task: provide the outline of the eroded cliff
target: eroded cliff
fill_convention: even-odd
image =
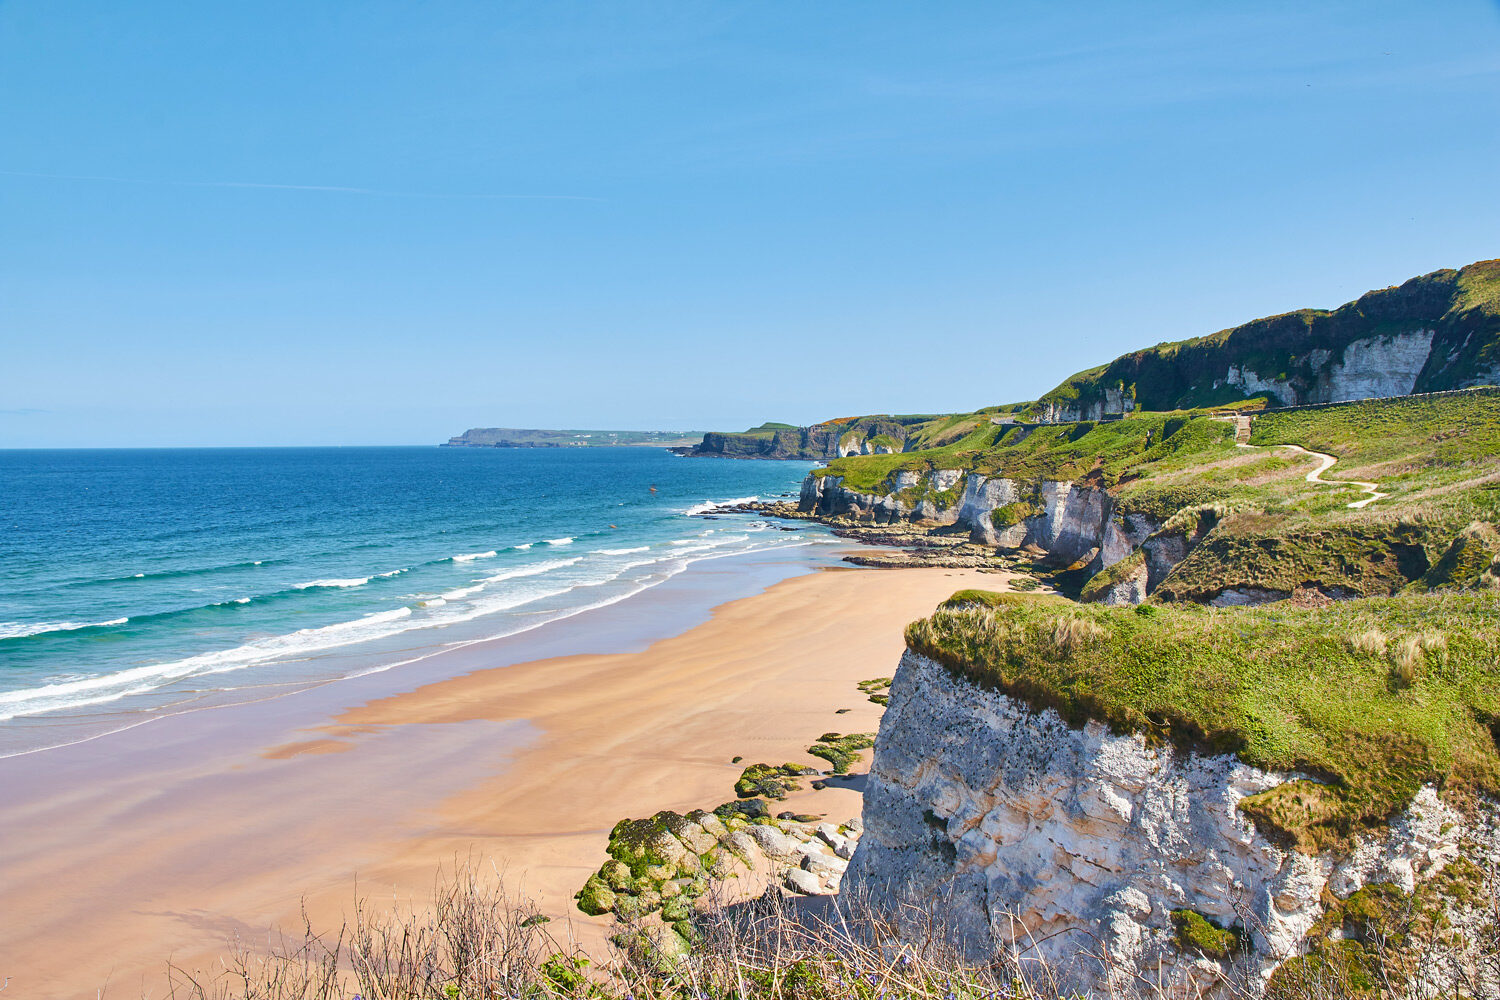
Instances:
[[[866,791],[863,834],[844,886],[892,906],[937,904],[945,925],[972,953],[1019,961],[1036,977],[1047,967],[1066,990],[1107,992],[1160,984],[1168,995],[1197,996],[1220,990],[1259,993],[1278,967],[1308,950],[1318,921],[1366,885],[1388,885],[1410,895],[1467,852],[1465,872],[1498,859],[1492,824],[1462,815],[1424,785],[1383,831],[1361,833],[1346,851],[1305,852],[1269,836],[1239,808],[1246,798],[1278,788],[1299,775],[1251,767],[1230,754],[1203,754],[1111,730],[1096,721],[1072,727],[1056,712],[977,685],[925,656],[908,651],[896,672]],[[1459,927],[1484,915],[1448,900],[1448,920]],[[1457,951],[1429,971],[1451,986]]]

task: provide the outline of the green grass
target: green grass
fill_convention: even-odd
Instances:
[[[1022,605],[1049,604],[1055,606],[1064,606],[1073,604],[1064,598],[1048,594],[1023,594],[972,589],[965,589],[956,592],[942,603],[940,607],[950,609],[977,606],[995,608]]]
[[[1464,592],[1348,601],[1313,610],[1275,605],[1218,611],[1196,605],[1111,608],[1017,601],[943,609],[907,628],[908,646],[978,684],[1058,712],[1073,725],[1096,719],[1113,729],[1200,750],[1237,753],[1246,763],[1265,769],[1309,774],[1323,784],[1290,784],[1245,806],[1271,831],[1307,848],[1343,845],[1360,829],[1378,826],[1407,805],[1423,783],[1434,783],[1446,800],[1467,806],[1476,794],[1500,794],[1500,763],[1494,735],[1500,731],[1500,596]]]
[[[889,493],[896,471],[928,472],[937,469],[955,469],[1030,481],[1095,479],[1107,487],[1148,465],[1166,471],[1233,454],[1233,431],[1227,423],[1191,414],[1142,414],[1122,421],[1077,423],[1033,427],[984,424],[948,445],[894,455],[852,456],[832,461],[818,474],[842,477],[844,487],[862,492]]]
[[[1482,468],[1488,470],[1500,467],[1500,389],[1476,389],[1458,395],[1397,397],[1309,409],[1266,413],[1254,419],[1250,443],[1258,445],[1289,443],[1338,456],[1341,461],[1325,475],[1330,478],[1372,478],[1382,473],[1400,474],[1415,470]]]

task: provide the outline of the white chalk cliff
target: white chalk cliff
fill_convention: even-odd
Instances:
[[[1063,565],[1081,563],[1096,572],[1124,558],[1162,526],[1143,515],[1118,512],[1115,498],[1105,489],[1061,481],[1043,481],[1038,484],[958,470],[936,470],[925,474],[912,471],[896,472],[889,494],[865,493],[843,487],[841,477],[821,475],[817,469],[803,481],[799,504],[801,511],[880,524],[907,521],[965,526],[974,541],[1007,549],[1030,547],[1044,551],[1053,561]],[[1010,524],[997,524],[994,513],[1012,505],[1025,505]]]
[[[1237,809],[1240,800],[1297,776],[1256,770],[1232,756],[1207,756],[1112,733],[1097,723],[1073,730],[1052,710],[1036,711],[1009,696],[979,688],[926,657],[907,652],[895,677],[865,793],[864,831],[843,886],[881,901],[929,903],[976,957],[991,955],[1050,965],[1071,989],[1161,985],[1173,996],[1211,995],[1233,981],[1238,989],[1261,990],[1278,963],[1298,953],[1304,936],[1323,910],[1324,890],[1343,898],[1367,883],[1392,881],[1407,891],[1449,863],[1474,831],[1426,788],[1382,837],[1367,839],[1351,856],[1313,856],[1274,843]],[[1171,913],[1186,909],[1240,932],[1249,949],[1236,958],[1217,960],[1184,952],[1175,941]]]

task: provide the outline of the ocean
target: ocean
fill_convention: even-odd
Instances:
[[[713,503],[793,495],[812,463],[684,459],[655,448],[480,449],[358,448],[0,451],[0,757],[78,742],[168,715],[268,698],[341,678],[398,668],[441,649],[522,632],[630,597],[673,577],[698,560],[795,547],[831,555],[832,538],[819,525],[778,525],[750,515],[713,515]]]

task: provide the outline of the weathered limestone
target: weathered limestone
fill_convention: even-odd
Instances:
[[[1269,393],[1286,405],[1333,402],[1404,395],[1412,392],[1431,352],[1435,331],[1431,329],[1415,329],[1408,332],[1357,339],[1345,345],[1341,357],[1334,359],[1330,351],[1318,349],[1309,352],[1306,360],[1316,379],[1310,386],[1300,379],[1264,378],[1247,367],[1230,365],[1221,384],[1239,387],[1248,395]]]
[[[1293,955],[1321,912],[1324,888],[1343,898],[1370,881],[1393,881],[1406,888],[1442,869],[1472,830],[1427,788],[1384,837],[1363,842],[1351,857],[1309,856],[1271,842],[1236,808],[1240,799],[1297,777],[1251,768],[1231,756],[1204,756],[1111,733],[1099,724],[1073,730],[1052,710],[1036,712],[1017,700],[972,685],[925,657],[907,652],[895,677],[866,792],[863,835],[847,876],[849,884],[883,902],[943,899],[945,922],[976,956],[1003,952],[1044,959],[1064,975],[1068,988],[1101,989],[1139,977],[1192,997],[1242,975],[1251,990],[1261,988],[1278,963]],[[1178,950],[1169,914],[1183,908],[1242,931],[1250,948],[1240,967]]]
[[[1114,498],[1107,490],[1063,481],[1044,481],[1037,485],[957,470],[935,470],[926,474],[904,469],[894,474],[889,494],[863,493],[843,487],[841,477],[811,474],[803,482],[798,506],[802,512],[880,524],[904,521],[960,525],[969,529],[971,541],[1012,550],[1031,548],[1045,552],[1056,563],[1068,565],[1081,562],[1096,572],[1122,559],[1161,526],[1140,515],[1117,515]],[[923,496],[914,506],[902,501],[902,494],[916,490]],[[932,497],[957,493],[957,502],[943,507]]]

